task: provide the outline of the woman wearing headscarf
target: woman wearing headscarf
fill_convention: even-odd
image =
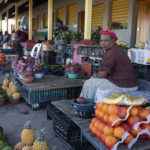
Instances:
[[[105,52],[103,59],[97,73],[94,74],[92,78],[86,81],[83,86],[80,96],[80,98],[89,99],[94,99],[97,88],[99,88],[101,90],[109,90],[119,92],[124,92],[133,91],[138,89],[138,81],[135,75],[134,70],[132,66],[131,62],[128,57],[119,46],[114,43],[118,40],[118,39],[116,35],[113,31],[109,30],[102,30],[100,33],[101,37],[101,41],[100,45],[101,47]]]

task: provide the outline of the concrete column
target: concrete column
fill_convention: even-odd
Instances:
[[[8,28],[9,24],[8,20],[9,16],[8,12],[8,8],[7,7],[6,14],[6,29],[8,33]]]
[[[92,0],[85,0],[85,22],[84,35],[84,39],[89,39],[90,41],[91,37],[91,26],[92,12]]]
[[[16,3],[15,5],[15,31],[19,30],[18,29],[18,8]]]
[[[134,47],[136,42],[136,37],[137,27],[137,23],[138,9],[138,1],[136,0],[129,0],[129,10],[128,15],[129,13],[128,18],[128,32],[130,36],[129,35],[130,39],[130,45],[128,46],[133,47]]]
[[[67,15],[68,14],[67,10],[68,12],[67,7],[65,4],[64,9],[64,17],[63,24],[66,25],[67,25]]]
[[[52,40],[52,36],[53,24],[53,0],[48,0],[48,40]]]
[[[2,31],[2,14],[0,14],[0,31]]]
[[[32,12],[33,6],[33,0],[29,0],[29,40],[32,40],[32,16],[33,10]]]
[[[112,5],[112,1],[108,0],[105,0],[104,2],[104,6],[103,19],[103,24],[102,28],[105,30],[109,28],[109,26],[111,19],[111,11]]]

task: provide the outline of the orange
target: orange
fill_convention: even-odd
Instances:
[[[106,122],[108,122],[109,118],[109,116],[110,115],[106,114],[103,116],[103,120]]]
[[[96,108],[100,110],[102,110],[103,106],[103,103],[96,103]]]
[[[98,121],[97,119],[94,124],[94,126],[97,130],[100,123],[99,119]]]
[[[100,138],[102,134],[102,132],[98,130],[96,134],[98,138],[99,137]]]
[[[136,124],[136,123],[140,121],[139,117],[137,116],[130,116],[127,121],[130,125]]]
[[[119,114],[118,112],[119,117],[124,118],[126,117],[127,113],[127,107],[125,107],[121,106],[119,109]]]
[[[109,126],[105,126],[103,131],[105,135],[112,135],[113,133],[113,128]]]
[[[98,116],[99,112],[99,110],[97,108],[95,111],[95,115]]]
[[[118,112],[118,107],[119,106],[115,105],[112,104],[108,106],[108,111],[106,111],[110,114],[117,114]]]
[[[103,132],[103,130],[105,126],[106,125],[102,122],[100,122],[100,123],[97,129],[98,129],[98,130]]]
[[[102,141],[105,141],[106,135],[103,133],[100,138],[101,138]]]
[[[114,128],[114,133],[113,131],[114,136],[120,139],[122,139],[123,134],[125,133],[125,129],[123,127],[119,126]]]
[[[111,124],[115,121],[121,118],[117,115],[115,114],[111,115],[109,117],[109,123],[111,123]],[[116,122],[114,126],[118,126],[121,122],[119,121],[117,122]]]
[[[102,111],[105,113],[107,113],[108,108],[108,104],[103,104]]]
[[[121,126],[128,132],[130,132],[130,128],[126,123],[122,123]]]
[[[110,136],[106,136],[105,139],[105,143],[107,147],[111,147],[111,148],[118,142],[117,138],[112,135],[108,135]]]
[[[150,111],[147,109],[141,108],[139,112],[139,114],[140,118],[145,120],[150,113]]]
[[[93,134],[96,134],[97,132],[97,130],[94,126],[92,129]]]
[[[136,137],[138,133],[142,130],[140,126],[139,126],[137,130],[136,130],[132,128],[131,129],[131,134]]]
[[[142,124],[142,128],[145,129],[147,129],[150,133],[150,123],[148,124]]]
[[[130,111],[130,115],[134,116],[138,115],[139,112],[137,107],[133,107]]]
[[[91,129],[91,131],[94,126],[92,122],[89,127]]]
[[[97,119],[98,118],[93,118],[92,121],[92,123],[96,123],[95,122]]]
[[[125,140],[124,143],[128,145],[134,138],[130,133]]]
[[[103,119],[104,113],[103,111],[99,111],[98,115],[101,119],[102,117]]]

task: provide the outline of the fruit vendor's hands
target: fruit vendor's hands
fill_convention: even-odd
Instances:
[[[108,72],[106,71],[100,71],[96,73],[94,73],[93,77],[96,78],[105,78],[108,74]]]

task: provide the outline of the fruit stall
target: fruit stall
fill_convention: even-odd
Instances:
[[[112,93],[102,98],[98,97],[95,104],[88,101],[84,103],[80,103],[76,100],[69,101],[65,100],[61,101],[62,102],[56,101],[51,103],[47,108],[47,118],[53,120],[53,129],[57,137],[64,140],[66,142],[72,147],[78,149],[85,149],[91,145],[91,149],[104,150],[129,150],[127,149],[135,150],[140,149],[138,150],[143,150],[150,149],[150,141],[149,143],[150,135],[150,117],[149,102],[148,97],[146,98],[138,96],[134,96],[134,94],[120,94]],[[62,117],[65,123],[63,124],[61,119]],[[72,141],[73,138],[75,142]],[[76,134],[73,133],[76,131]]]

